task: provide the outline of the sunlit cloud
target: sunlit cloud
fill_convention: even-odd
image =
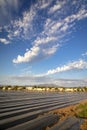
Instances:
[[[56,41],[57,38],[55,37],[46,37],[42,38],[38,37],[34,42],[35,45],[46,44],[53,41]]]
[[[37,8],[42,9],[44,9],[48,7],[52,1],[53,0],[48,1],[50,0],[38,0],[37,5],[36,3]]]
[[[4,43],[5,44],[9,44],[10,43],[7,39],[3,38],[0,38],[0,42]]]
[[[76,61],[72,62],[69,63],[60,67],[58,67],[54,69],[48,70],[47,75],[56,74],[57,73],[64,72],[72,70],[80,70],[87,69],[87,61],[85,61],[81,59],[81,60]]]
[[[50,55],[53,54],[58,50],[57,49],[56,47],[55,51],[53,51],[54,53],[49,53],[51,52],[52,52],[51,50],[50,52],[47,50],[49,50],[48,45],[46,45],[47,44],[52,44],[53,48],[52,46],[53,49],[54,45],[56,46],[56,42],[59,42],[61,38],[62,38],[68,34],[68,33],[67,29],[68,30],[74,26],[74,24],[75,20],[79,20],[85,17],[86,17],[86,12],[87,14],[86,10],[80,10],[77,14],[73,14],[70,16],[65,17],[62,21],[56,22],[58,21],[52,21],[52,19],[47,19],[44,25],[44,28],[42,32],[41,32],[39,37],[37,37],[33,43],[33,47],[32,48],[36,45],[39,47],[40,51],[40,53],[37,54],[40,55],[41,53],[41,52],[45,52],[46,54],[46,50]],[[24,62],[28,62],[27,61],[31,62],[31,60],[24,60]],[[17,63],[22,63],[20,62],[14,62]],[[44,44],[45,44],[45,48],[44,49]],[[18,59],[22,58],[18,56],[19,57]],[[44,56],[43,53],[42,55]],[[36,59],[36,54],[35,57]],[[25,53],[24,55],[26,55]]]
[[[23,54],[21,56],[19,51],[19,55],[12,60],[14,64],[15,63],[23,63],[35,61],[35,62],[41,59],[47,58],[47,57],[52,55],[58,51],[58,50],[62,45],[61,46],[61,41],[68,35],[73,32],[73,28],[75,28],[75,23],[87,17],[87,12],[85,4],[82,4],[81,6],[80,2],[72,1],[70,7],[67,8],[68,4],[69,4],[68,1],[62,1],[56,0],[53,5],[53,1],[52,0],[48,1],[50,0],[38,0],[38,1],[32,4],[29,9],[25,10],[22,15],[22,17],[20,17],[14,20],[11,20],[11,23],[8,25],[3,27],[3,30],[6,31],[6,37],[4,38],[0,38],[1,39],[0,42],[4,44],[13,43],[14,43],[14,40],[19,40],[28,42],[31,44],[31,48],[27,48],[28,50]],[[74,3],[76,6],[76,10],[73,10],[69,15],[68,12],[68,8],[72,7],[73,9]],[[14,0],[14,4],[16,11],[17,5],[19,5],[16,0]],[[12,5],[12,4],[11,0],[10,0],[9,5],[13,6]],[[5,5],[4,1],[3,2]],[[39,18],[39,22],[38,20]],[[38,27],[39,25],[39,29]]]
[[[71,1],[67,0],[68,1],[62,0],[37,0],[35,1],[31,0],[26,3],[25,0],[20,1],[18,0],[0,0],[0,34],[1,56],[0,54],[1,62],[1,74],[10,74],[0,77],[0,84],[34,85],[39,84],[53,84],[63,86],[83,86],[87,85],[87,78],[81,78],[86,77],[87,67],[87,60],[86,44],[85,27],[87,16],[87,4],[86,0],[81,0],[77,1],[75,0]],[[83,33],[83,41],[78,41],[80,36],[77,34],[78,32]],[[8,62],[6,67],[4,62],[7,62]],[[75,76],[77,79],[72,78]],[[38,61],[40,63],[34,63]],[[85,46],[81,45],[84,43]],[[6,56],[5,52],[8,53]],[[84,30],[83,32],[82,27]],[[73,49],[71,50],[68,49]]]
[[[63,6],[66,2],[63,1],[59,2],[61,1],[56,1],[56,2],[53,7],[50,8],[48,13],[55,13],[53,12],[57,11],[63,7]]]
[[[28,62],[32,62],[34,59],[35,61],[35,59],[39,53],[40,52],[40,48],[37,46],[33,46],[29,51],[25,52],[24,56],[22,56],[18,55],[17,59],[13,59],[13,63],[17,63]]]
[[[58,48],[59,45],[53,45],[55,46],[44,48],[42,46],[42,48],[38,46],[34,46],[29,50],[27,50],[23,56],[19,55],[18,55],[16,59],[13,59],[13,63],[17,63],[30,62],[34,62],[40,60],[44,58],[46,58],[50,56],[55,53]]]

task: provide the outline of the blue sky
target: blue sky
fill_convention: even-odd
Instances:
[[[54,84],[64,86],[83,86],[87,85],[87,0],[72,0],[74,1],[68,0],[20,0],[0,0],[0,84],[23,85],[46,84]]]

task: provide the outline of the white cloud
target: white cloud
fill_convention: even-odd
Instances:
[[[86,17],[87,17],[87,10],[85,9],[81,9],[75,13],[73,13],[70,15],[63,18],[62,19],[59,12],[59,16],[58,20],[54,20],[50,18],[47,19],[44,25],[44,29],[42,34],[46,35],[50,37],[56,36],[55,37],[57,40],[57,42],[60,42],[61,39],[67,35],[69,35],[69,33],[72,33],[73,29],[74,25],[75,27],[75,22],[80,20]],[[56,17],[58,17],[57,15]]]
[[[57,10],[61,8],[61,5],[59,3],[58,5],[54,5],[52,8],[51,7],[49,12],[52,13]]]
[[[61,41],[65,36],[69,35],[69,33],[73,31],[73,27],[75,26],[75,22],[87,17],[87,11],[85,8],[85,5],[80,7],[76,10],[71,11],[69,15],[67,15],[68,13],[68,2],[56,0],[53,5],[52,1],[53,2],[52,0],[38,0],[38,1],[32,4],[28,10],[23,13],[22,18],[19,18],[13,21],[12,20],[10,25],[6,27],[5,25],[4,30],[7,31],[7,36],[9,43],[12,41],[14,43],[13,41],[16,40],[26,41],[26,42],[31,44],[31,49],[29,48],[28,48],[29,50],[23,54],[22,53],[23,57],[19,54],[16,59],[13,59],[13,62],[16,63],[28,62],[32,62],[32,60],[35,60],[39,58],[44,58],[50,56],[56,52],[61,45],[59,47],[59,45]],[[31,52],[34,52],[34,50],[32,51],[32,47],[33,48],[37,46],[39,49],[37,53],[36,51],[36,55],[33,55],[29,53]],[[17,6],[17,0],[13,0],[15,1],[15,9]],[[12,1],[10,0],[10,3],[8,4],[12,5]],[[42,11],[44,12],[40,14],[40,11]],[[78,3],[79,2],[76,2],[76,6]],[[3,2],[5,0],[1,1]],[[4,41],[5,43],[7,42],[5,41]],[[84,8],[82,8],[83,6]],[[56,10],[56,14],[55,12]],[[38,20],[39,18],[39,22]],[[39,25],[39,29],[38,27]],[[70,7],[69,8],[70,10]],[[50,14],[51,13],[53,14]]]
[[[51,37],[47,36],[49,37],[44,38],[46,37],[42,38],[40,38],[40,37],[35,40],[34,43],[35,45],[46,44],[50,42],[54,41],[58,38],[54,37]]]
[[[19,18],[18,20],[12,21],[10,27],[8,25],[8,30],[7,28],[8,33],[8,37],[11,39],[15,37],[19,39],[19,38],[26,39],[24,40],[29,39],[32,37],[33,29],[33,21],[36,14],[36,11],[34,7],[32,5],[30,9],[31,10],[26,11],[23,13],[23,17],[21,19]]]
[[[13,59],[13,63],[17,63],[28,62],[32,62],[34,59],[35,61],[35,59],[39,53],[40,49],[38,46],[33,46],[29,51],[25,52],[24,56],[22,56],[18,55],[16,59]]]
[[[67,17],[66,17],[64,21],[68,23],[71,23],[75,21],[75,20],[79,20],[83,19],[87,17],[87,10],[85,9],[81,9],[75,14],[73,14]]]
[[[68,28],[72,27],[67,24],[66,24],[61,28],[62,29],[60,30],[64,32],[68,30],[66,29],[70,29]]]
[[[10,41],[11,40],[15,37],[19,39],[23,39],[27,40],[26,39],[30,40],[31,39],[35,36],[37,36],[36,39],[36,41],[38,37],[38,33],[39,33],[39,41],[37,42],[43,42],[44,38],[46,40],[51,37],[53,36],[53,37],[57,36],[55,37],[61,37],[62,34],[63,36],[67,35],[66,31],[72,27],[70,24],[74,25],[73,24],[72,22],[75,22],[75,20],[80,20],[86,17],[87,17],[87,13],[86,9],[82,9],[82,8],[78,11],[76,12],[78,13],[73,13],[69,16],[67,16],[63,18],[61,18],[60,13],[60,11],[57,17],[56,15],[56,19],[58,20],[53,20],[54,14],[57,15],[54,13],[52,17],[48,18],[46,18],[42,13],[42,16],[40,16],[39,17],[38,12],[42,7],[47,8],[46,4],[47,5],[50,5],[52,1],[48,2],[44,0],[43,1],[39,1],[35,4],[32,5],[31,8],[23,13],[23,17],[18,19],[19,20],[12,21],[10,27],[8,25],[8,28],[6,29],[8,33],[8,37]],[[36,25],[38,17],[41,21],[41,18],[45,19],[45,21],[43,25],[44,28],[43,29],[41,32],[38,32],[36,31],[38,25]],[[52,8],[56,9],[57,7],[57,6],[61,5],[61,6],[65,4],[64,0],[63,2],[61,2],[57,1],[57,4],[53,4],[55,5],[52,7],[49,6],[50,10]],[[60,40],[59,38],[56,40]],[[64,11],[67,12],[67,10]]]
[[[49,6],[51,1],[50,2],[44,1],[43,0],[38,3],[40,4],[39,7],[40,9],[44,9],[48,7]]]
[[[36,45],[34,46],[29,50],[27,48],[27,50],[24,55],[25,56],[21,56],[19,54],[16,59],[13,59],[13,63],[17,63],[30,62],[34,62],[42,59],[50,56],[54,54],[58,48],[60,46],[58,45],[54,45],[50,47],[43,48],[43,46],[40,46],[40,47]]]
[[[76,69],[77,70],[83,69],[87,69],[87,62],[83,60],[77,60],[79,61],[75,61],[62,66],[63,67],[58,67],[54,69],[48,70],[49,71],[45,74],[48,75],[55,74],[56,73],[68,71]]]
[[[59,46],[60,45],[55,45],[46,49],[42,49],[42,50],[44,54],[44,55],[49,56],[55,53],[57,50]]]
[[[80,20],[87,17],[87,10],[85,9],[83,9],[78,12],[80,13],[78,13],[76,18],[79,20]]]
[[[8,40],[4,38],[0,38],[0,42],[5,44],[9,44],[9,41]]]
[[[39,59],[44,58],[50,56],[55,53],[60,46],[56,46],[58,42],[59,45],[59,41],[70,32],[66,31],[71,29],[74,25],[75,20],[79,20],[85,17],[86,15],[86,10],[83,11],[82,9],[75,14],[73,14],[64,18],[64,19],[58,21],[54,21],[51,19],[50,18],[46,19],[43,30],[38,34],[40,35],[36,37],[36,38],[32,43],[33,46],[31,47],[33,48],[37,46],[39,48],[38,52],[37,52],[33,55],[32,56],[33,51],[31,51],[31,48],[29,51],[25,52],[24,56],[22,56],[18,55],[17,59],[14,59],[13,61],[14,63],[31,62],[35,60],[36,62]],[[31,25],[33,21],[36,14],[35,10],[32,10],[34,8],[34,6],[29,13],[25,13],[23,16],[23,20],[22,21],[20,20],[15,22],[15,25],[16,27],[19,26],[18,32],[17,29],[14,33],[14,35],[16,35],[20,34],[21,27],[22,28],[24,29],[21,29],[25,31],[23,33],[25,37],[25,39],[27,35],[29,39],[29,35],[28,31],[30,30],[27,30],[32,28]],[[50,45],[51,47],[48,46]]]
[[[54,23],[54,24],[51,29],[57,31],[57,29],[58,29],[64,24],[61,22],[58,22]]]
[[[46,33],[46,34],[50,34],[51,35],[56,34],[60,34],[61,36],[63,32],[64,35],[68,34],[66,32],[66,31],[71,28],[75,25],[75,20],[77,20],[77,21],[87,17],[87,10],[83,9],[80,9],[77,13],[73,14],[70,15],[65,17],[64,19],[56,21],[52,21],[51,19],[47,19],[46,23],[44,29],[45,27]],[[60,32],[62,31],[62,33]]]
[[[12,23],[9,28],[8,26],[7,33],[8,31],[8,37],[10,40],[15,37],[17,38],[21,38],[26,40],[27,39],[32,39],[33,36],[38,36],[38,34],[36,31],[37,29],[37,25],[36,25],[38,17],[41,21],[41,18],[45,19],[45,23],[47,24],[43,24],[44,27],[42,31],[40,33],[39,31],[39,35],[41,35],[39,39],[39,41],[44,40],[42,39],[47,39],[46,36],[47,34],[47,37],[51,37],[51,35],[57,35],[59,37],[60,34],[61,36],[64,32],[63,36],[64,35],[66,35],[65,32],[72,27],[69,25],[73,23],[71,22],[75,22],[75,20],[80,20],[86,17],[87,17],[87,10],[84,8],[79,9],[76,13],[73,13],[68,16],[64,16],[64,18],[61,18],[61,16],[62,16],[64,12],[62,11],[65,11],[67,14],[67,9],[65,9],[65,6],[64,7],[64,9],[62,9],[61,13],[59,12],[58,14],[52,13],[54,14],[50,17],[49,14],[48,15],[50,18],[48,19],[47,17],[42,14],[42,16],[38,15],[38,11],[42,8],[47,8],[49,5],[49,9],[54,11],[61,7],[66,4],[66,6],[68,2],[62,1],[63,2],[59,1],[55,1],[57,2],[51,7],[50,6],[52,1],[50,0],[51,1],[47,0],[49,1],[43,0],[38,0],[37,3],[33,4],[30,9],[24,12],[23,14],[23,18],[20,18],[12,22]],[[10,4],[12,7],[13,2],[16,9],[18,4],[19,5],[16,0],[10,1],[12,0],[7,0],[7,4],[9,1],[9,6]],[[1,1],[1,3],[6,3],[5,0]],[[56,20],[53,21],[54,17],[55,16],[56,16]],[[77,1],[76,4],[78,3]],[[46,12],[48,12],[47,10]],[[62,33],[61,33],[61,30],[62,32]],[[57,39],[59,40],[61,39]],[[37,38],[36,39],[37,41]]]
[[[26,52],[29,51],[28,47],[27,49],[26,47]]]
[[[86,52],[81,55],[83,56],[87,56],[87,52]]]
[[[58,10],[62,8],[62,6],[66,3],[64,1],[62,2],[57,1],[55,5],[52,7],[50,9],[48,13],[53,13]]]
[[[41,15],[39,18],[38,13],[38,12],[40,9],[47,8],[51,2],[51,1],[49,2],[48,0],[48,2],[44,0],[42,0],[44,1],[41,0],[37,1],[37,3],[31,5],[31,6],[28,10],[24,12],[22,18],[17,19],[13,21],[11,21],[11,23],[10,28],[9,26],[7,30],[8,32],[8,38],[11,39],[15,37],[17,37],[19,40],[20,38],[24,40],[29,40],[33,38],[31,37],[37,36],[37,24],[38,24],[37,22],[38,18],[41,19]]]

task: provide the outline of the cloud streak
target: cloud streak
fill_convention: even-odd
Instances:
[[[24,56],[18,55],[16,59],[13,59],[13,63],[18,63],[31,62],[31,63],[42,59],[45,58],[46,58],[51,55],[55,53],[58,47],[58,45],[54,45],[54,46],[46,48],[47,49],[42,48],[41,50],[41,47],[37,46],[33,46],[31,49],[24,53],[26,54],[22,55]]]
[[[87,62],[81,59],[82,60],[75,61],[62,66],[63,67],[58,67],[54,69],[48,70],[48,73],[47,71],[46,75],[50,75],[62,72],[64,72],[72,70],[80,70],[87,69]]]
[[[55,3],[54,6],[50,8],[48,13],[55,13],[53,12],[57,11],[62,8],[65,3],[65,2],[63,1],[59,2],[61,1],[56,1],[56,5]]]
[[[85,86],[87,86],[87,79],[62,79],[54,78],[46,76],[43,77],[32,75],[33,74],[25,76],[24,75],[16,76],[17,75],[13,76],[8,76],[0,77],[0,81],[1,79],[0,83],[3,85],[41,85],[41,84],[45,86],[45,84],[48,85],[53,85],[54,84],[55,85],[67,87],[77,87],[82,86],[80,87]]]

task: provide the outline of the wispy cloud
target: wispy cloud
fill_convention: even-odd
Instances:
[[[81,55],[83,56],[87,56],[87,52],[86,52]]]
[[[82,86],[80,87],[85,86],[87,85],[87,79],[56,79],[54,80],[56,85],[68,87],[77,87]]]
[[[54,4],[55,5],[50,8],[48,13],[55,13],[53,12],[57,11],[63,7],[63,5],[67,2],[61,1],[56,1],[56,3]]]
[[[85,4],[78,4],[79,2],[71,2],[70,8],[69,6],[68,8],[68,1],[62,1],[56,0],[53,5],[53,1],[49,0],[48,1],[44,0],[38,0],[37,2],[32,4],[29,9],[24,12],[22,16],[22,18],[19,18],[10,22],[12,23],[6,27],[5,25],[4,30],[7,31],[7,37],[6,41],[9,41],[9,43],[13,42],[15,40],[21,40],[29,42],[31,44],[31,48],[28,48],[27,52],[25,51],[26,52],[22,55],[19,54],[16,58],[13,59],[13,63],[19,63],[36,61],[39,59],[47,58],[47,57],[52,55],[62,46],[60,42],[65,37],[71,33],[73,32],[73,27],[75,27],[75,23],[87,17],[87,11],[85,7]],[[77,9],[76,9],[72,11],[68,14],[68,9],[73,8],[74,4],[74,3],[77,5],[75,5]],[[3,40],[0,41],[5,44],[5,41]],[[77,7],[78,5],[78,9]],[[56,14],[55,12],[56,10]],[[39,18],[39,22],[38,20]]]
[[[44,9],[48,7],[52,1],[53,0],[48,1],[50,0],[38,0],[37,5],[36,3],[37,8],[42,9]]]
[[[59,46],[60,45],[54,45],[54,46],[46,48],[46,49],[43,48],[42,50],[44,55],[47,57],[55,53],[57,50]]]
[[[52,85],[52,84],[60,86],[69,87],[77,87],[82,86],[80,87],[85,86],[87,86],[87,79],[63,79],[65,78],[62,79],[54,78],[46,76],[42,77],[40,76],[36,76],[31,74],[29,75],[23,75],[15,76],[17,75],[11,76],[6,76],[0,77],[0,83],[3,85],[38,85],[45,84]]]
[[[34,58],[35,59],[37,55],[38,58],[37,59],[41,57],[39,55],[43,55],[44,57],[43,52],[45,52],[45,54],[50,54],[50,55],[54,54],[57,50],[57,46],[55,49],[55,51],[53,51],[54,45],[56,46],[57,44],[60,40],[62,38],[68,34],[68,33],[67,29],[68,30],[74,26],[74,24],[75,20],[79,20],[85,17],[86,15],[86,11],[81,10],[76,14],[74,14],[70,16],[66,17],[61,21],[57,22],[58,21],[52,21],[52,19],[47,19],[44,25],[44,29],[43,30],[40,34],[41,35],[37,37],[33,43],[33,47],[32,48],[37,45],[40,51],[40,53],[37,53],[34,57],[34,54],[32,58]],[[27,61],[31,62],[31,60],[27,60],[25,56],[22,58],[25,58],[24,62],[28,62]],[[49,48],[48,49],[48,44],[52,45],[52,48]],[[14,62],[16,63],[20,63],[23,61],[18,61],[20,62]],[[27,53],[23,54],[26,55],[26,54]],[[50,51],[48,50],[50,49]],[[19,59],[18,57],[17,59]],[[30,59],[29,57],[28,59]],[[30,53],[30,50],[29,51]],[[41,53],[42,51],[42,54]]]
[[[38,61],[42,59],[47,58],[49,56],[50,56],[55,53],[58,48],[59,45],[53,45],[55,46],[45,48],[41,47],[34,45],[36,46],[34,46],[29,50],[26,52],[25,53],[23,56],[19,55],[18,55],[16,59],[13,59],[13,63],[18,63],[29,62],[33,62]]]
[[[20,39],[21,38],[27,40],[25,39],[30,39],[32,35],[33,31],[33,21],[36,14],[36,11],[34,7],[32,6],[30,9],[30,11],[26,11],[23,13],[23,17],[21,20],[20,18],[17,20],[11,22],[10,28],[9,30],[9,26],[7,30],[8,32],[8,37],[11,39],[16,37],[16,38]]]
[[[49,71],[45,74],[48,75],[54,74],[58,73],[72,70],[78,70],[87,69],[87,61],[85,61],[81,59],[80,60],[72,62],[69,63],[60,67],[58,67],[54,69],[48,70]]]
[[[8,40],[4,38],[0,38],[0,42],[4,43],[5,44],[9,44],[9,41]]]
[[[57,38],[55,37],[51,37],[47,36],[49,37],[42,37],[44,38],[37,37],[37,38],[34,42],[35,45],[46,44],[53,41],[56,41]]]

